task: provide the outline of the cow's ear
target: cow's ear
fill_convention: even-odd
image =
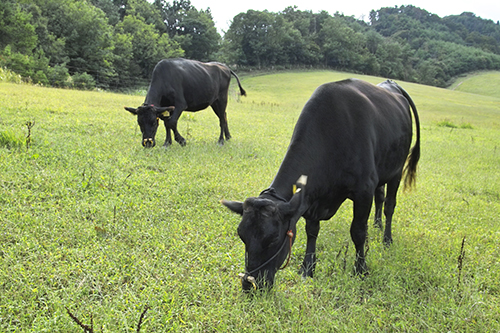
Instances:
[[[137,109],[135,108],[128,107],[124,107],[124,109],[135,115],[137,115]]]
[[[156,109],[156,113],[157,115],[161,115],[163,117],[170,117],[172,111],[173,112],[175,108],[174,106],[169,106],[167,107],[157,107]]]
[[[242,202],[234,201],[230,201],[222,200],[221,203],[232,211],[240,215],[243,215],[243,204]]]

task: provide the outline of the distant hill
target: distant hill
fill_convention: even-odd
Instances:
[[[495,71],[491,72],[483,72],[473,73],[466,75],[458,77],[455,81],[450,87],[451,91],[452,90],[471,93],[475,94],[500,98],[500,71]]]

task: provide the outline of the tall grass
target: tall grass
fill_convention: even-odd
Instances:
[[[138,106],[144,97],[94,92],[82,92],[0,83],[0,132],[11,131],[19,138],[27,137],[26,122],[33,121],[30,148],[0,146],[0,332],[55,332],[82,331],[67,313],[66,307],[85,324],[93,315],[94,326],[105,332],[133,332],[146,305],[150,306],[140,332],[211,332],[234,331],[306,332],[401,331],[500,331],[500,278],[500,151],[499,147],[500,107],[499,99],[399,82],[412,96],[420,112],[422,127],[422,156],[415,191],[400,194],[394,222],[394,245],[385,250],[381,232],[370,225],[368,261],[370,275],[363,279],[353,275],[354,251],[348,234],[353,205],[347,201],[332,220],[323,222],[318,241],[318,263],[315,279],[302,280],[296,272],[305,252],[304,222],[300,220],[290,268],[278,273],[275,290],[251,297],[242,293],[237,276],[244,268],[244,248],[236,233],[238,218],[219,204],[220,199],[242,200],[255,195],[268,186],[279,167],[301,108],[318,84],[348,77],[343,73],[321,72],[275,74],[242,79],[249,96],[239,98],[233,88],[227,114],[232,138],[224,147],[217,146],[218,120],[211,110],[181,116],[178,128],[188,141],[187,147],[143,149],[136,119],[123,110],[123,105]],[[445,120],[455,124],[470,123],[472,128],[439,126]],[[460,270],[458,261],[464,236],[464,254]],[[359,77],[376,84],[381,78]],[[162,128],[156,138],[161,143],[165,134]]]

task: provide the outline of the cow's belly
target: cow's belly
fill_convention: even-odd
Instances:
[[[189,107],[185,110],[187,111],[194,112],[206,109],[206,108],[211,105],[208,103],[202,103],[204,104],[200,104],[192,106],[187,106]]]

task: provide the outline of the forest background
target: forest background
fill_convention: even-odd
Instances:
[[[378,76],[442,87],[446,86],[453,77],[468,72],[483,70],[500,70],[500,24],[491,20],[485,20],[469,12],[442,18],[415,6],[386,7],[371,11],[367,22],[337,13],[301,11],[294,7],[288,7],[279,12],[249,10],[234,17],[228,31],[218,33],[210,9],[197,9],[187,0],[168,2],[164,0],[149,2],[145,0],[1,0],[0,5],[0,76],[3,68],[16,73],[19,80],[47,86],[87,89],[127,90],[147,86],[152,70],[158,61],[165,58],[182,57],[204,61],[221,61],[235,69],[248,71],[266,70],[324,68]]]

